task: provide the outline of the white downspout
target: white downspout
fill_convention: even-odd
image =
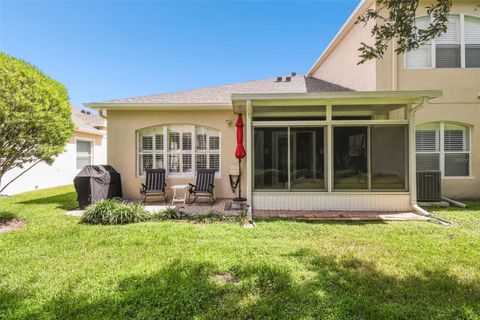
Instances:
[[[418,214],[432,218],[438,221],[433,215],[424,209],[417,205],[416,172],[416,128],[415,124],[416,116],[416,112],[420,110],[425,107],[428,103],[428,99],[424,97],[420,103],[410,109],[409,116],[409,166],[410,170],[409,179],[410,198],[411,206],[414,210]]]
[[[247,177],[247,183],[246,188],[248,211],[248,220],[253,222],[253,212],[252,189],[253,185],[252,172],[252,162],[253,158],[252,154],[253,150],[252,131],[252,108],[251,101],[247,99],[246,104],[246,109],[245,113],[246,121],[246,136],[247,158],[247,171],[246,169]]]
[[[416,175],[416,124],[416,112],[421,109],[425,107],[428,101],[425,97],[420,101],[422,102],[410,109],[409,116],[409,169],[409,179],[410,199],[411,207],[418,213],[424,215],[430,216],[430,213],[418,206],[417,201]]]

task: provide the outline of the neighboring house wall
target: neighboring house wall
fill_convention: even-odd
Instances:
[[[106,164],[106,137],[99,135],[77,132],[75,132],[69,140],[64,152],[57,157],[52,165],[48,165],[42,162],[36,165],[30,170],[16,180],[1,193],[11,195],[40,189],[73,184],[73,179],[79,171],[76,167],[76,158],[77,154],[76,145],[76,140],[81,139],[94,142],[93,146],[93,164]],[[17,168],[9,171],[1,178],[3,186],[31,165],[27,164],[23,169]]]
[[[235,114],[231,111],[129,111],[111,111],[107,111],[109,140],[108,147],[108,163],[121,173],[123,193],[125,198],[134,199],[139,199],[141,183],[145,183],[145,176],[138,176],[137,143],[137,132],[142,129],[156,126],[185,124],[209,127],[220,131],[221,136],[220,155],[221,153],[220,174],[216,177],[214,192],[216,197],[223,198],[232,198],[234,195],[231,190],[228,176],[230,167],[239,163],[234,156],[236,140]],[[167,175],[167,191],[171,196],[171,191],[168,187],[179,184],[195,183],[195,174],[182,177],[174,177]],[[242,180],[243,182],[242,189],[245,193],[246,180],[245,160],[242,167],[243,175]],[[229,125],[227,119],[231,121]]]
[[[417,113],[417,124],[442,121],[465,124],[471,127],[471,171],[469,177],[447,177],[443,179],[443,195],[458,198],[480,198],[480,192],[480,83],[480,68],[406,69],[404,55],[397,56],[394,52],[395,45],[391,44],[383,59],[375,62],[374,81],[367,71],[367,78],[359,75],[367,67],[353,65],[359,58],[356,50],[362,41],[367,41],[371,39],[368,25],[362,33],[352,28],[344,37],[342,41],[332,49],[333,52],[328,55],[313,75],[327,79],[327,74],[349,67],[351,71],[343,73],[359,79],[351,87],[358,90],[373,90],[384,91],[407,90],[426,90],[430,89],[443,91],[443,97],[431,101],[429,105]],[[480,16],[473,1],[453,1],[452,14],[464,14],[476,16]],[[425,6],[432,2],[420,2],[418,16],[426,15]],[[339,76],[335,81],[340,84],[347,85]],[[370,87],[362,82],[366,80],[370,81]],[[350,58],[344,50],[350,50]],[[340,60],[338,56],[346,58]]]

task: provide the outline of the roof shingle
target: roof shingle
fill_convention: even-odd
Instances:
[[[87,113],[82,112],[82,109],[76,107],[72,107],[72,120],[75,126],[75,130],[84,132],[88,132],[96,134],[103,135],[105,131],[101,130],[106,127],[105,120],[99,116],[95,114]]]
[[[282,93],[297,93],[320,92],[343,92],[352,90],[333,83],[312,77],[306,77],[301,75],[291,77],[291,81],[287,82],[284,76],[281,82],[274,78],[223,85],[218,86],[153,95],[129,98],[109,100],[101,103],[133,103],[190,104],[226,104],[231,103],[231,94],[251,94]]]

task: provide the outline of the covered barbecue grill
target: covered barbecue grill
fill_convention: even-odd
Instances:
[[[122,197],[121,180],[120,174],[110,165],[87,165],[80,171],[74,179],[74,184],[77,194],[77,198],[79,203],[79,207],[82,209],[102,199],[109,198]]]

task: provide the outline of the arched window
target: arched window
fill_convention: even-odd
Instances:
[[[444,177],[464,177],[470,175],[470,127],[465,125],[447,122],[433,122],[417,126],[416,135],[416,155],[417,171],[441,170]]]
[[[150,169],[161,168],[166,169],[168,176],[192,176],[197,169],[204,168],[214,169],[218,174],[220,171],[220,131],[202,126],[179,124],[177,125],[166,125],[147,128],[138,131],[138,154],[137,158],[138,168],[137,172],[139,176],[144,175],[146,170]]]
[[[407,53],[405,57],[405,67],[409,69],[422,68],[480,68],[480,17],[465,15],[464,14],[456,15],[451,14],[447,26],[447,32],[443,34],[439,37],[428,42],[424,45],[417,49]],[[420,29],[424,29],[428,27],[430,20],[430,16],[416,17],[416,26]]]

